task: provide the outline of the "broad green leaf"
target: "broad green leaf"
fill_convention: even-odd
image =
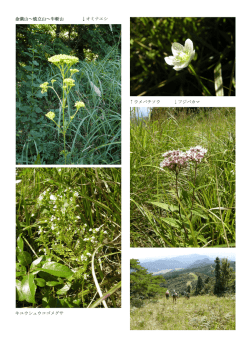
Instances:
[[[56,281],[49,281],[45,283],[47,284],[46,285],[50,287],[54,287],[55,286],[60,285],[63,283]]]
[[[25,299],[25,298],[22,292],[22,288],[21,281],[20,281],[16,279],[16,290],[17,300],[20,301],[24,301]]]
[[[24,251],[22,252],[18,252],[17,254],[17,258],[20,263],[25,266],[26,266],[32,262],[32,258],[30,254],[28,252]]]
[[[174,219],[170,218],[161,218],[161,220],[173,227],[180,229],[181,227],[181,223],[178,221]]]
[[[153,202],[147,202],[150,203],[163,209],[167,210],[169,213],[169,211],[173,212],[178,210],[178,207],[173,205],[165,204],[167,203]]]
[[[63,277],[67,278],[73,275],[73,273],[67,266],[54,262],[48,262],[44,264],[40,270],[55,276],[59,277]]]
[[[71,285],[68,281],[63,287],[56,292],[58,295],[63,295],[70,289]]]
[[[36,304],[35,303],[35,294],[37,286],[35,284],[34,279],[34,275],[30,274],[24,277],[21,283],[21,291],[24,298],[27,302]]]
[[[57,304],[57,299],[52,297],[49,294],[48,296],[44,296],[42,299],[42,307],[45,308],[53,308],[60,307]]]
[[[42,287],[46,286],[46,281],[44,279],[40,278],[35,278],[35,284],[40,287]]]
[[[30,265],[30,269],[31,271],[38,268],[42,266],[41,262],[46,260],[46,257],[43,255],[41,256],[32,262],[31,267]]]
[[[18,249],[22,252],[23,251],[23,247],[24,243],[22,238],[21,235],[17,238],[17,243]]]

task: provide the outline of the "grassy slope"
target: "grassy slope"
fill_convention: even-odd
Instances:
[[[231,243],[235,244],[235,156],[235,110],[230,108],[215,108],[208,113],[202,111],[192,115],[183,113],[175,115],[166,113],[160,120],[136,124],[131,121],[131,247],[151,247],[226,246]],[[162,221],[166,218],[176,220],[178,216],[172,211],[153,205],[150,201],[178,206],[176,199],[171,194],[171,189],[174,189],[175,177],[173,173],[167,170],[161,171],[158,164],[163,160],[162,155],[165,151],[179,149],[184,151],[195,145],[201,145],[209,150],[205,161],[199,171],[195,186],[200,188],[195,192],[194,207],[205,215],[205,219],[198,216],[192,218],[193,226],[196,242],[192,234],[187,240],[183,229],[181,230]],[[183,170],[179,177],[179,187],[190,192],[187,180],[193,180],[189,170]],[[188,215],[190,208],[181,198],[182,204]],[[220,213],[219,207],[223,207]]]
[[[130,311],[131,315],[131,330],[235,330],[235,296],[229,296],[224,298],[220,298],[206,295],[207,296],[202,296],[192,297],[188,300],[180,297],[175,305],[170,297],[168,301],[164,296],[160,297],[156,300],[145,300],[145,305],[141,308],[132,307]]]

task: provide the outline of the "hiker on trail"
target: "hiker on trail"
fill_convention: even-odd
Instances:
[[[176,303],[176,301],[178,297],[178,295],[176,291],[174,289],[173,291],[173,295],[172,293],[173,299],[173,303]]]
[[[169,294],[170,296],[168,289],[165,294],[166,296],[167,301],[169,298]]]

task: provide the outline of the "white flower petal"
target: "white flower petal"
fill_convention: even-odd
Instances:
[[[168,56],[170,57],[165,57],[165,60],[168,65],[176,65],[173,63],[174,57],[172,56]]]
[[[189,39],[188,38],[185,42],[185,46],[184,49],[191,53],[193,50],[193,42]]]

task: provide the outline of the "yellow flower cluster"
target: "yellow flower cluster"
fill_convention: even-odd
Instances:
[[[76,102],[75,105],[75,106],[77,109],[78,111],[81,107],[85,107],[85,104],[83,102],[79,101],[80,102]]]
[[[72,87],[75,86],[74,82],[76,81],[70,78],[67,78],[63,80],[64,88],[68,87]]]
[[[76,57],[63,54],[61,54],[53,56],[47,60],[53,63],[57,66],[66,64],[70,66],[77,63],[80,60]]]
[[[39,86],[42,88],[41,94],[42,93],[43,93],[47,92],[48,88],[48,84],[50,84],[48,82],[44,82],[44,83]]]
[[[71,75],[73,75],[75,73],[79,72],[79,70],[75,69],[70,69]]]
[[[49,118],[51,120],[53,120],[55,116],[55,113],[53,112],[48,112],[45,116]]]

